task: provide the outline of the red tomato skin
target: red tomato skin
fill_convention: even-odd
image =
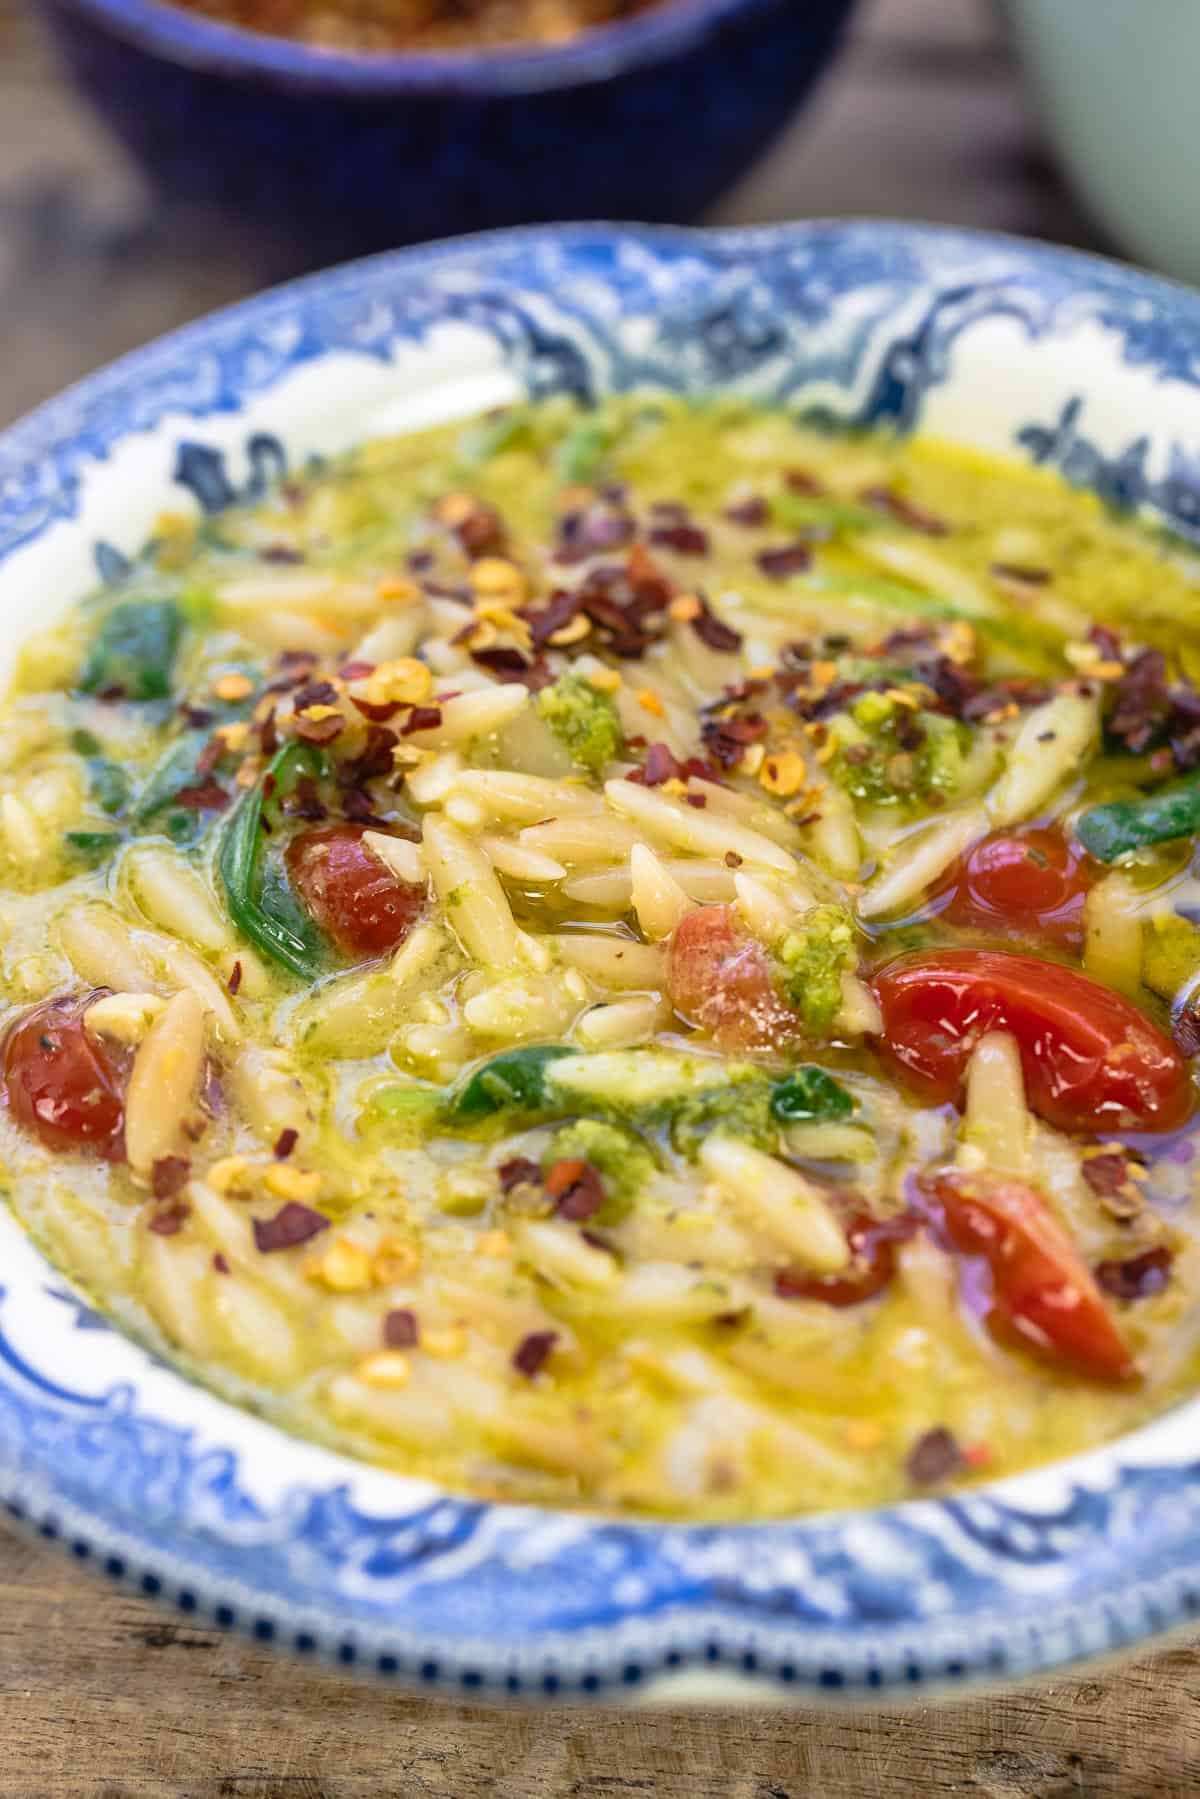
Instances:
[[[725,1051],[785,1049],[801,1035],[800,1021],[775,990],[765,949],[741,927],[729,905],[702,906],[685,915],[673,932],[668,949],[667,985],[672,1004],[689,1023],[709,1036]]]
[[[88,1001],[66,997],[42,1003],[25,1014],[8,1030],[3,1043],[3,1081],[8,1105],[16,1122],[53,1151],[85,1151],[115,1163],[125,1158],[123,1084],[119,1067],[100,1042],[88,1035],[81,1020]]]
[[[895,1276],[897,1246],[911,1238],[921,1226],[922,1220],[910,1211],[891,1219],[878,1220],[865,1213],[853,1215],[846,1228],[847,1241],[854,1260],[847,1273],[821,1276],[806,1270],[783,1269],[774,1278],[777,1297],[815,1299],[839,1309],[859,1304],[883,1291]]]
[[[290,840],[285,855],[288,876],[300,900],[318,925],[347,957],[365,959],[386,954],[404,941],[426,905],[425,887],[401,881],[362,840],[365,827],[347,822],[306,830]]]
[[[918,1184],[946,1246],[962,1255],[982,1257],[991,1272],[992,1298],[986,1317],[990,1329],[1002,1340],[1010,1339],[1086,1377],[1116,1384],[1136,1377],[1137,1367],[1092,1275],[1043,1197],[1019,1180],[946,1171]]]
[[[1071,951],[1079,951],[1084,939],[1083,909],[1087,893],[1097,875],[1095,864],[1082,848],[1056,830],[1039,827],[1021,827],[991,834],[973,846],[959,861],[931,896],[931,904],[947,922],[963,927],[1035,936]]]
[[[1140,1130],[1169,1131],[1183,1124],[1193,1109],[1194,1093],[1186,1062],[1170,1040],[1131,1001],[1072,969],[1032,957],[991,950],[960,949],[906,954],[881,968],[872,983],[884,1020],[879,1046],[883,1059],[931,1104],[959,1100],[967,1063],[977,1041],[990,1030],[1011,1031],[1019,1044],[1029,1106],[1052,1125],[1068,1131]]]

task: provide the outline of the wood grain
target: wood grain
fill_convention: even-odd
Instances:
[[[1194,1799],[1200,1792],[1200,1650],[1178,1645],[1100,1672],[953,1704],[882,1711],[509,1712],[438,1704],[298,1666],[147,1605],[93,1580],[56,1553],[0,1530],[0,1799],[871,1799],[914,1792],[928,1799]],[[259,247],[155,209],[118,154],[63,86],[30,20],[14,0],[0,2],[0,424],[117,353],[284,274]],[[970,0],[879,0],[861,10],[848,52],[807,115],[717,215],[726,221],[847,213],[936,218],[1090,243],[1095,237],[1042,158],[988,10]]]

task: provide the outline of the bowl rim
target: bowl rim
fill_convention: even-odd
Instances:
[[[644,67],[672,61],[697,48],[742,15],[778,11],[782,0],[660,0],[643,13],[600,26],[560,45],[437,52],[365,52],[325,50],[231,25],[159,0],[57,0],[61,4],[136,47],[193,70],[224,76],[246,76],[275,86],[364,98],[395,94],[448,94],[471,97],[539,92],[599,83]],[[823,5],[848,14],[856,0],[822,0]]]
[[[401,1614],[376,1626],[348,1624],[320,1584],[249,1588],[236,1534],[189,1498],[183,1519],[130,1509],[120,1478],[141,1453],[137,1432],[148,1423],[158,1461],[171,1426],[127,1383],[114,1416],[97,1414],[98,1400],[56,1386],[7,1339],[8,1308],[31,1267],[52,1299],[89,1313],[22,1235],[29,1254],[6,1270],[0,1293],[0,1501],[12,1517],[60,1540],[113,1577],[263,1640],[431,1687],[582,1699],[633,1691],[681,1666],[746,1671],[758,1695],[864,1700],[1024,1675],[1125,1646],[1200,1616],[1200,1394],[1143,1427],[1072,1458],[958,1494],[859,1511],[743,1525],[694,1525],[498,1505],[435,1494],[430,1527],[472,1513],[529,1541],[551,1521],[570,1572],[575,1543],[593,1559],[619,1541],[649,1555],[678,1554],[684,1579],[671,1610],[634,1612],[634,1625],[605,1615],[557,1627],[569,1673],[539,1672],[543,1641],[519,1615],[503,1617],[480,1662],[447,1636],[434,1660]],[[1033,336],[1086,299],[1120,344],[1098,361],[1103,372],[1132,363],[1200,398],[1200,295],[1096,256],[987,232],[879,220],[825,221],[714,231],[587,223],[488,233],[385,254],[286,284],[187,325],[97,371],[0,433],[0,558],[74,517],[80,477],[125,439],[169,423],[183,429],[263,395],[301,362],[347,347],[379,353],[348,331],[354,306],[391,299],[399,314],[445,272],[455,285],[526,280],[526,293],[554,294],[573,258],[594,280],[598,253],[615,265],[627,252],[660,305],[657,276],[693,263],[708,299],[716,277],[763,281],[774,302],[808,282],[913,283],[962,301],[965,287],[1011,317],[1022,293],[1043,313],[1026,321]],[[15,1392],[31,1383],[57,1423],[63,1407],[90,1407],[77,1443],[10,1419]],[[181,395],[178,372],[220,359],[233,348],[247,388],[240,398],[205,379]],[[833,1583],[849,1606],[848,1620],[815,1627],[800,1606]],[[299,322],[309,328],[273,367],[247,378],[245,361]],[[918,1579],[947,1588],[944,1609],[915,1615],[906,1589]],[[226,1491],[237,1460],[233,1469],[202,1461],[203,1498]],[[29,502],[32,527],[22,538],[3,515]],[[266,1521],[287,1546],[297,1518],[286,1510]],[[143,1360],[147,1388],[157,1377],[152,1360],[122,1335],[117,1341]],[[198,1401],[206,1390],[174,1371],[166,1379]],[[338,321],[332,344],[317,331],[323,313]],[[262,1424],[282,1453],[296,1441]],[[225,1416],[246,1419],[231,1402],[212,1400]],[[946,372],[935,343],[930,381]],[[317,1493],[323,1505],[343,1495],[340,1487]],[[392,1475],[396,1499],[414,1484]],[[996,1592],[980,1571],[997,1567]]]

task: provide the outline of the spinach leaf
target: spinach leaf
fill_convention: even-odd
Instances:
[[[218,851],[217,866],[226,894],[231,918],[246,937],[272,959],[303,980],[314,981],[323,970],[323,939],[310,919],[297,906],[282,877],[273,870],[266,879],[262,870],[262,821],[266,795],[282,796],[292,791],[300,778],[307,775],[317,779],[324,771],[324,757],[315,747],[293,740],[279,749],[257,784],[245,794],[225,826]]]
[[[547,1109],[549,1102],[545,1077],[547,1069],[555,1060],[577,1053],[564,1046],[541,1045],[501,1052],[474,1072],[451,1102],[451,1117],[457,1121],[481,1119],[506,1111],[536,1114]]]
[[[183,630],[181,614],[174,602],[167,600],[125,601],[112,608],[102,621],[85,659],[79,683],[82,690],[89,693],[118,691],[126,698],[139,701],[163,699],[170,695],[173,669]]]
[[[1074,827],[1076,837],[1093,856],[1105,863],[1111,863],[1126,854],[1159,843],[1200,834],[1200,773],[1153,794],[1133,799],[1115,801],[1092,808],[1077,820]]]
[[[769,1107],[775,1118],[785,1124],[805,1122],[839,1120],[849,1117],[855,1108],[851,1094],[825,1070],[815,1065],[807,1065],[796,1069],[774,1086]]]

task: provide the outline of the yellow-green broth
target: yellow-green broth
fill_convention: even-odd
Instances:
[[[876,1053],[868,977],[894,950],[987,944],[1046,956],[1123,990],[1162,1031],[1200,969],[1190,837],[1142,850],[1101,871],[1111,909],[1078,947],[951,925],[930,906],[928,882],[877,912],[868,898],[947,817],[986,816],[1032,710],[1086,690],[1096,724],[1046,788],[1037,756],[1019,822],[1068,828],[1096,802],[1135,796],[1180,773],[1160,732],[1135,752],[1102,731],[1127,664],[1144,647],[1166,653],[1169,685],[1200,679],[1200,569],[1191,552],[1042,472],[938,442],[816,432],[780,410],[637,394],[586,413],[558,400],[377,443],[293,475],[263,500],[202,520],[166,517],[130,572],[25,643],[0,731],[0,988],[10,1023],[54,996],[105,997],[103,1041],[126,1081],[174,994],[195,994],[204,1022],[204,1069],[178,1105],[168,1053],[154,1169],[54,1149],[0,1110],[5,1191],[37,1242],[124,1327],[286,1428],[463,1491],[626,1512],[732,1519],[877,1503],[940,1484],[993,1478],[1106,1441],[1189,1395],[1200,1376],[1200,1217],[1186,1141],[1060,1130],[1028,1115],[1014,1159],[1089,1267],[1169,1251],[1159,1290],[1105,1301],[1137,1360],[1137,1379],[1105,1384],[991,1333],[963,1277],[963,1259],[924,1226],[897,1243],[892,1280],[853,1306],[787,1295],[777,1277],[805,1259],[804,1232],[701,1151],[705,1139],[748,1140],[830,1220],[902,1215],[921,1170],[990,1164],[987,1127],[898,1083]],[[279,745],[295,740],[298,692],[327,768],[299,796],[267,795],[261,866],[296,832],[354,819],[390,839],[426,897],[408,939],[386,954],[356,959],[309,925],[310,979],[248,939],[231,907],[222,847]],[[779,970],[798,1036],[725,1050],[670,1003],[666,923],[694,904],[729,906]],[[164,695],[139,699],[95,662],[113,608],[148,602],[173,607]],[[605,795],[663,744],[677,763],[716,755],[721,717],[765,721],[701,806],[688,805],[687,774]],[[531,619],[557,595],[612,569],[609,601],[626,608],[633,576],[668,594],[616,644],[602,605],[531,644]],[[541,1045],[568,1048],[538,1106],[460,1103],[474,1072],[499,1054]],[[781,1121],[765,1100],[796,1064],[831,1074],[845,1103],[809,1124]],[[994,702],[964,720],[911,675],[916,646],[964,671]],[[576,1218],[544,1186],[549,1168],[574,1158],[598,1174],[603,1208]],[[264,1254],[253,1230],[292,1203],[319,1214],[324,1229]],[[1082,1172],[1096,1151],[1128,1158],[1120,1194],[1103,1194]],[[740,1094],[688,1138],[681,1095]],[[455,696],[483,696],[480,729],[450,724]],[[955,1446],[943,1470],[913,1452],[942,1430]],[[854,691],[816,718],[788,702],[838,690]],[[667,824],[629,812],[641,792],[674,809]],[[441,717],[402,735],[414,704]],[[918,748],[904,748],[908,714],[923,720]]]

